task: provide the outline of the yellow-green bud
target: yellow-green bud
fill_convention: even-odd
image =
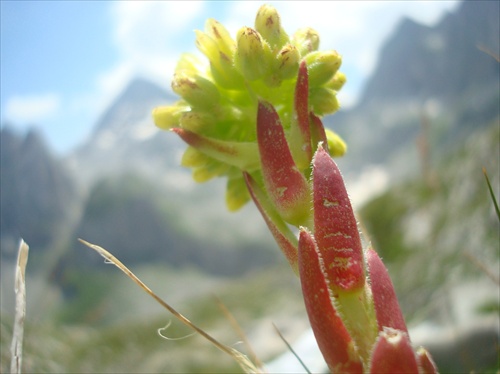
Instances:
[[[319,46],[319,42],[320,40],[318,32],[309,27],[299,29],[294,35],[293,38],[293,44],[297,47],[299,51],[301,56],[303,57],[309,53],[318,50]]]
[[[333,90],[338,91],[342,88],[346,81],[346,77],[344,73],[337,71],[331,80],[324,86]]]
[[[296,76],[298,70],[300,55],[296,47],[290,44],[287,44],[281,49],[276,58],[276,61],[278,65],[277,70],[277,75],[282,79],[288,79]]]
[[[340,106],[336,96],[336,91],[329,89],[325,87],[317,87],[310,90],[310,94],[309,99],[312,110],[315,114],[320,116],[333,113],[338,110]]]
[[[233,60],[223,53],[219,52],[220,57],[218,66],[211,64],[211,71],[214,82],[219,85],[223,88],[228,89],[244,89],[244,80],[242,76],[238,71],[233,64]]]
[[[236,47],[235,41],[231,37],[229,33],[225,27],[220,23],[214,19],[208,19],[205,24],[205,30],[206,34],[210,36],[216,43],[219,50],[232,60]]]
[[[230,89],[241,88],[243,84],[243,80],[240,74],[235,68],[233,64],[233,59],[236,46],[234,41],[230,38],[229,34],[222,24],[210,18],[205,24],[206,33],[196,30],[196,47],[210,60],[210,66],[213,78],[215,82],[225,88]]]
[[[221,175],[225,173],[229,169],[228,165],[215,160],[209,160],[206,164],[201,167],[193,169],[193,178],[196,182],[201,183],[205,182],[213,178]]]
[[[197,74],[205,69],[206,65],[201,62],[198,57],[193,54],[189,53],[184,53],[181,57],[176,66],[175,70],[175,74],[183,73],[190,74]]]
[[[189,145],[183,154],[181,161],[181,165],[185,167],[201,167],[207,164],[211,159],[209,156],[202,152]]]
[[[219,58],[219,49],[217,44],[215,40],[213,40],[210,36],[203,32],[195,29],[196,40],[195,42],[196,46],[209,60],[212,63],[218,64]]]
[[[155,125],[161,129],[166,130],[179,125],[180,118],[185,111],[189,110],[189,106],[183,105],[179,102],[174,105],[170,106],[165,106],[157,107],[152,111],[153,118]]]
[[[235,56],[235,64],[245,78],[251,81],[258,79],[269,72],[269,66],[271,65],[273,58],[268,43],[264,41],[259,33],[254,29],[247,27],[242,27],[237,34],[237,50]]]
[[[226,205],[229,211],[236,211],[246,204],[250,200],[250,196],[248,191],[244,180],[241,176],[234,178],[229,178],[227,182],[226,193]]]
[[[209,132],[213,128],[215,124],[215,118],[211,113],[207,112],[193,111],[183,113],[179,121],[181,127],[190,131],[195,132],[201,134],[205,134]]]
[[[347,145],[346,144],[340,136],[334,132],[330,130],[325,128],[325,132],[327,137],[328,146],[330,155],[333,157],[338,157],[342,156],[346,153],[347,149]]]
[[[267,5],[262,5],[257,13],[255,21],[255,28],[268,43],[273,51],[277,51],[282,48],[285,44],[289,42],[289,38],[285,31],[282,27],[280,17],[277,11],[274,7]]]
[[[220,96],[218,89],[211,81],[198,75],[186,74],[183,70],[183,72],[175,74],[172,83],[172,90],[179,95],[193,107],[207,110],[211,109],[219,102]]]
[[[308,70],[310,87],[320,86],[326,83],[333,78],[334,75],[338,70],[341,64],[342,60],[341,56],[335,51],[317,51],[309,54],[304,58],[307,64]]]

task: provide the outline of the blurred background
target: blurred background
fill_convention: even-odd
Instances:
[[[240,26],[252,26],[261,2],[92,2],[1,1],[1,222],[1,372],[9,371],[14,303],[14,266],[20,237],[31,246],[27,272],[28,305],[23,363],[25,372],[238,372],[238,367],[228,358],[183,327],[115,268],[104,264],[100,256],[76,241],[79,237],[109,249],[170,304],[225,343],[246,351],[213,296],[220,298],[242,326],[259,357],[274,372],[303,372],[294,358],[278,359],[288,351],[273,329],[273,321],[293,346],[304,347],[302,360],[317,372],[325,370],[310,338],[299,283],[286,264],[256,209],[250,204],[237,213],[227,213],[224,202],[224,181],[213,180],[199,186],[179,164],[185,146],[172,134],[155,129],[151,116],[152,108],[175,101],[169,82],[181,52],[196,52],[194,29],[203,29],[206,18],[216,18],[234,35]],[[342,70],[349,79],[339,96],[342,109],[325,120],[325,125],[341,134],[348,143],[348,152],[339,162],[366,240],[379,251],[392,276],[415,344],[424,344],[434,356],[442,373],[499,371],[500,227],[482,170],[487,169],[495,195],[500,198],[500,50],[499,1],[357,2],[266,2],[275,6],[289,35],[305,25],[315,28],[321,36],[320,50],[335,49],[343,56]],[[162,334],[179,340],[163,340],[156,332],[171,320],[173,324]]]

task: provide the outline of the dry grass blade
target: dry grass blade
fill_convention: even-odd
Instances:
[[[264,367],[263,363],[259,360],[247,338],[245,333],[237,321],[229,310],[220,299],[216,296],[214,296],[217,303],[219,307],[222,311],[226,317],[237,334],[243,342],[245,346],[248,353],[255,364],[259,367]]]
[[[24,323],[26,312],[26,296],[25,273],[29,250],[29,246],[21,239],[19,246],[15,275],[15,293],[16,297],[15,310],[15,318],[13,330],[13,336],[11,348],[11,373],[21,373],[22,359],[22,349],[24,330]]]
[[[496,211],[497,216],[500,222],[500,210],[492,187],[486,169],[485,170],[484,166],[482,170],[486,180],[490,194],[492,200]]]
[[[481,44],[478,44],[477,47],[478,49],[494,58],[497,62],[500,62],[500,56],[492,51],[487,47]]]
[[[308,374],[311,374],[310,370],[309,370],[305,364],[291,346],[281,333],[275,324],[273,324],[274,327],[277,333],[282,340],[290,351],[297,359],[304,369]]]
[[[110,263],[116,266],[140,287],[181,322],[199,334],[219,349],[232,357],[240,366],[245,373],[252,373],[259,374],[263,372],[258,368],[244,355],[238,351],[226,345],[221,343],[203,330],[194,324],[157,295],[117,258],[103,248],[94,244],[88,242],[82,239],[77,239],[82,243],[94,250],[104,258],[106,262]]]

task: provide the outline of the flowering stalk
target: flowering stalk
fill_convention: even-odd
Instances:
[[[414,353],[391,280],[381,260],[373,249],[363,249],[352,207],[339,170],[332,157],[344,155],[346,145],[337,134],[324,128],[320,116],[335,112],[339,106],[336,95],[345,81],[345,76],[338,71],[342,57],[335,51],[318,51],[319,35],[311,28],[300,29],[290,38],[283,29],[278,14],[274,8],[264,5],[258,11],[254,28],[245,27],[239,30],[235,41],[220,23],[211,19],[206,22],[205,32],[196,31],[196,45],[209,61],[208,65],[191,55],[184,55],[177,66],[171,88],[182,97],[175,105],[154,109],[153,116],[158,128],[169,129],[179,135],[189,146],[183,156],[182,164],[193,169],[193,179],[203,182],[217,176],[227,177],[226,201],[229,210],[237,210],[252,198],[293,270],[299,275],[306,308],[318,345],[331,372],[366,373],[396,372],[415,373],[436,373],[437,369],[424,348]],[[299,228],[298,239],[291,230],[290,225]]]

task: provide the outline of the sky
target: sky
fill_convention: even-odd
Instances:
[[[34,125],[40,129],[49,146],[56,154],[65,155],[86,139],[102,113],[134,77],[146,78],[168,90],[174,67],[181,53],[188,52],[201,53],[196,50],[194,29],[203,30],[206,18],[214,18],[224,24],[233,37],[241,26],[253,26],[256,12],[261,4],[272,4],[278,11],[285,29],[290,36],[299,28],[309,26],[320,32],[320,50],[336,49],[343,57],[342,71],[347,75],[348,81],[338,96],[344,109],[354,105],[377,62],[378,50],[404,16],[432,27],[447,12],[453,11],[459,6],[459,1],[274,1],[70,1],[11,1],[1,0],[0,72],[1,125],[10,127],[22,133]]]

